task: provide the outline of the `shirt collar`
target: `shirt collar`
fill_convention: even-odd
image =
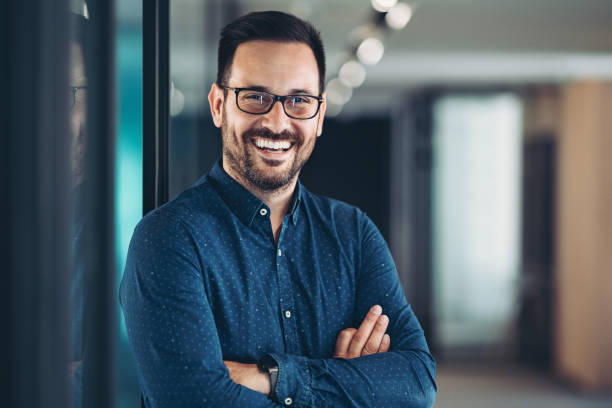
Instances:
[[[264,208],[269,214],[270,209],[267,205],[232,178],[223,170],[221,159],[219,159],[208,174],[208,178],[212,181],[212,185],[230,209],[245,225],[250,226],[254,218]],[[293,223],[296,224],[299,204],[301,200],[301,185],[298,179],[289,210],[289,214]]]

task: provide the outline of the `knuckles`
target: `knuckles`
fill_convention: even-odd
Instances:
[[[339,335],[344,339],[348,338],[349,337],[353,337],[354,333],[358,330],[354,328],[348,328],[343,330],[342,330]]]
[[[353,336],[353,342],[359,344],[364,342],[367,340],[363,334],[358,332],[356,332]]]

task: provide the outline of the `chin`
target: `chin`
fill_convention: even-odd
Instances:
[[[251,184],[264,191],[273,191],[281,189],[291,183],[293,177],[291,175],[289,170],[280,170],[276,171],[269,168],[267,169],[258,169],[250,174],[248,174],[246,178]]]

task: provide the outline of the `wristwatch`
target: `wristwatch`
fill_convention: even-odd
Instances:
[[[268,373],[270,377],[270,396],[273,397],[275,396],[275,389],[278,377],[278,372],[279,370],[278,365],[274,358],[269,355],[265,355],[265,356],[261,358],[257,364],[259,371],[263,373]]]

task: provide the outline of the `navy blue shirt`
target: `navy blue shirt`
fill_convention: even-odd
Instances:
[[[387,245],[372,221],[359,209],[341,202],[312,194],[298,182],[288,213],[283,219],[278,245],[274,240],[269,207],[230,177],[218,163],[198,183],[170,202],[146,215],[135,229],[120,290],[120,297],[130,342],[136,357],[140,386],[149,407],[431,407],[436,396],[435,367],[420,326],[406,299]],[[392,340],[389,352],[350,359],[331,358],[338,333],[347,327],[358,327],[373,304],[380,304],[390,320],[387,332]],[[278,380],[272,399],[231,381],[223,360],[253,364],[268,354],[279,366]]]

